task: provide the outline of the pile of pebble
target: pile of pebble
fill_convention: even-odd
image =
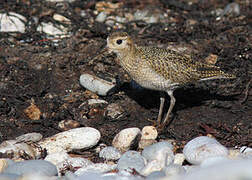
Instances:
[[[79,180],[90,179],[94,180],[103,179],[108,180],[123,179],[127,180],[142,179],[182,180],[185,179],[193,180],[202,179],[206,180],[219,179],[252,179],[252,148],[246,147],[239,149],[228,149],[212,137],[204,136],[197,137],[188,142],[184,147],[183,153],[174,153],[174,146],[171,140],[165,140],[157,142],[156,138],[158,134],[154,126],[146,126],[141,130],[138,128],[130,128],[124,129],[117,134],[114,138],[111,146],[107,146],[103,144],[98,144],[101,137],[100,131],[90,127],[85,127],[77,128],[62,132],[47,138],[42,138],[42,135],[38,133],[31,133],[20,136],[13,140],[9,140],[5,141],[0,144],[0,154],[8,156],[12,156],[12,158],[4,158],[0,159],[0,179],[9,180],[56,180],[60,179],[67,180]],[[104,163],[94,163],[87,159],[80,156],[71,156],[67,153],[76,150],[89,150],[93,147],[99,158],[104,158]],[[43,152],[44,149],[48,150],[46,156]],[[131,149],[137,149],[140,151],[135,151]]]

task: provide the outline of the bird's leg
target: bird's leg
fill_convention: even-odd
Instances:
[[[163,109],[165,100],[165,96],[164,92],[160,92],[160,104],[158,116],[157,122],[157,126],[160,126],[162,117]]]
[[[171,113],[176,101],[175,97],[173,95],[173,90],[171,90],[167,91],[167,92],[170,97],[170,105],[167,113],[165,118],[163,122],[163,127],[166,125],[169,118],[170,114]]]

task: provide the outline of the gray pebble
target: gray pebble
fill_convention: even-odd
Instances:
[[[125,152],[119,160],[117,166],[117,167],[121,172],[121,170],[130,169],[134,169],[139,172],[140,172],[141,169],[144,168],[145,164],[145,160],[144,159],[139,152],[135,151],[129,151]]]
[[[56,166],[49,162],[44,160],[26,160],[28,161],[17,162],[7,167],[4,171],[4,173],[11,173],[15,174],[20,175],[31,173],[35,174],[34,173],[46,176],[53,176],[58,174]]]
[[[109,146],[107,147],[106,147],[100,151],[99,156],[99,157],[103,158],[107,160],[118,160],[121,156],[121,155],[120,151],[115,148],[116,147]]]

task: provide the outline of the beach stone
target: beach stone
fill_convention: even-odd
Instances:
[[[122,152],[125,152],[131,148],[131,147],[136,145],[140,139],[141,135],[141,132],[139,128],[128,128],[120,131],[114,138],[112,142],[112,145],[116,148]]]
[[[87,149],[92,147],[97,144],[100,139],[101,135],[99,131],[93,128],[89,127],[84,127],[80,128],[77,128],[62,132],[55,135],[54,136],[43,139],[38,143],[41,147],[46,149],[48,154],[54,153],[62,151],[67,151],[67,152],[71,151],[75,149]]]

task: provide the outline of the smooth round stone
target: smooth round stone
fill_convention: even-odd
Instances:
[[[183,150],[183,154],[185,155],[186,160],[192,164],[196,164],[196,165],[201,163],[208,158],[212,157],[223,156],[227,157],[228,155],[228,149],[222,145],[215,139],[205,136],[201,136],[196,138],[195,138],[187,143],[184,148]]]
[[[38,174],[46,176],[53,176],[58,174],[56,166],[49,162],[44,160],[26,160],[28,161],[17,162],[7,167],[4,171],[4,173],[11,173],[19,175],[27,174],[29,173]]]
[[[73,150],[74,149],[86,149],[92,147],[97,144],[100,139],[101,136],[99,131],[93,128],[89,127],[85,127],[81,128],[77,128],[62,132],[48,138],[46,138],[39,142],[39,144],[42,148],[46,148],[48,154],[54,153],[62,151],[66,151],[68,152]]]
[[[74,173],[79,176],[83,174],[84,173],[89,172],[98,173],[102,173],[116,169],[116,164],[112,165],[107,164],[103,163],[94,163],[96,164],[92,164],[85,167],[80,168]]]
[[[127,169],[133,169],[133,167],[136,171],[140,172],[142,168],[143,169],[145,165],[145,161],[144,159],[139,152],[135,151],[129,151],[125,152],[119,160],[117,166],[117,168],[121,171]]]
[[[59,25],[57,26],[51,22],[41,22],[37,27],[37,31],[40,32],[46,33],[48,35],[58,37],[64,37],[68,36],[68,28],[64,27],[63,25]]]
[[[37,133],[33,132],[35,133],[29,133],[19,136],[15,138],[18,142],[37,142],[41,140],[43,136],[41,135],[43,134]]]
[[[146,180],[157,180],[165,177],[165,173],[161,171],[155,171],[153,172],[146,177]]]
[[[172,149],[173,151],[173,145],[170,143],[165,141],[163,142],[155,143],[155,144],[148,146],[142,151],[142,155],[147,161],[151,161],[155,160],[159,162],[160,163],[161,167],[164,167],[166,165],[168,165],[174,161],[174,155]]]
[[[124,152],[128,150],[133,146],[139,142],[141,136],[141,132],[139,128],[128,128],[120,131],[114,138],[112,144],[114,147],[118,149],[122,152]]]
[[[145,126],[142,130],[142,135],[141,139],[148,139],[155,140],[157,138],[158,134],[157,129],[153,126]]]
[[[110,82],[103,79],[102,79],[90,74],[82,74],[80,77],[80,84],[85,88],[97,94],[102,96],[106,96],[109,91],[113,88],[115,87],[115,83]]]
[[[107,160],[118,160],[121,156],[121,152],[114,147],[110,146],[104,148],[100,151],[99,156],[99,157],[103,158]]]

